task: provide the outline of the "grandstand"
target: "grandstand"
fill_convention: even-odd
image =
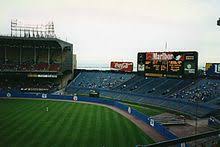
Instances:
[[[220,80],[212,79],[201,79],[194,83],[189,87],[183,90],[180,90],[173,95],[172,95],[174,98],[187,99],[190,101],[194,99],[195,99],[196,95],[199,95],[201,97],[201,101],[204,102],[208,102],[213,100],[219,97],[220,97]]]
[[[205,79],[187,79],[165,78],[157,78],[145,77],[132,73],[128,74],[111,72],[107,71],[81,71],[71,83],[67,86],[66,91],[69,94],[89,94],[90,90],[98,90],[101,97],[106,97],[116,99],[122,101],[129,101],[141,104],[149,104],[166,108],[178,111],[194,116],[196,115],[202,117],[209,115],[218,111],[220,107],[217,105],[219,101],[215,101],[219,96],[219,80]],[[196,104],[195,99],[198,95],[199,93],[198,109],[197,113],[195,110]]]
[[[0,85],[0,89],[21,91],[32,92],[50,92],[55,91],[64,87],[67,83],[67,81],[71,79],[73,71],[73,65],[72,52],[73,54],[72,44],[69,43],[56,38],[40,38],[28,37],[4,36],[0,36],[0,50],[1,54],[0,59],[0,77],[1,81]]]
[[[135,74],[127,74],[115,73],[111,73],[100,71],[82,71],[74,80],[70,86],[75,87],[95,88],[100,89],[113,89],[111,88],[116,87],[135,76],[133,75]]]
[[[133,92],[140,94],[149,95],[157,95],[155,96],[162,95],[168,95],[175,92],[177,89],[181,89],[187,86],[192,83],[193,80],[191,79],[183,79],[165,78],[155,78],[145,77],[137,75],[132,79],[129,80],[117,87],[115,87],[115,90],[119,89],[124,91]]]

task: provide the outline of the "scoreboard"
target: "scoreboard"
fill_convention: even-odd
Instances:
[[[141,52],[143,53],[138,53],[137,65],[137,69],[138,73],[144,74],[145,76],[158,77],[175,77],[179,78],[186,77],[195,77],[197,73],[198,67],[198,53],[196,52]]]
[[[206,75],[209,77],[213,77],[220,78],[220,63],[206,63]]]

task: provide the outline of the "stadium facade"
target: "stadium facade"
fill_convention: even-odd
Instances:
[[[36,91],[40,92],[44,91],[48,92],[57,90],[63,88],[71,78],[74,70],[73,63],[73,46],[72,44],[56,38],[32,37],[26,37],[4,36],[0,36],[0,72],[1,84],[3,88],[9,90],[13,87],[17,87],[12,90],[25,91]]]

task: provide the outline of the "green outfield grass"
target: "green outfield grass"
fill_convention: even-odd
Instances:
[[[44,147],[42,146],[74,146],[81,147],[79,146],[88,147],[133,147],[137,144],[146,144],[153,143],[153,140],[142,132],[136,125],[118,113],[108,108],[95,105],[64,102],[33,100],[0,100],[0,146],[18,146],[22,147],[27,146],[29,147],[36,146]],[[49,105],[49,111],[46,113],[46,106]]]
[[[152,116],[160,114],[165,112],[167,111],[161,108],[153,108],[149,106],[147,107],[148,106],[143,107],[145,106],[141,106],[133,104],[126,104],[128,105],[132,108],[133,108],[149,116]]]

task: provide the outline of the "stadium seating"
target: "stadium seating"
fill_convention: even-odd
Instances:
[[[51,64],[49,65],[48,63],[44,63],[34,64],[30,62],[25,62],[21,64],[14,63],[0,64],[0,71],[19,71],[23,72],[28,71],[53,71],[55,72],[60,71],[61,67],[60,69],[60,64]]]
[[[108,72],[94,71],[91,71],[87,72],[81,72],[72,82],[69,86],[68,88],[75,87],[89,88],[94,89],[92,88],[101,89],[112,89],[115,87],[116,87],[122,83],[123,83],[130,79],[135,75],[133,74],[128,74],[114,73]]]
[[[188,79],[175,79],[169,78],[171,79],[165,78],[145,78],[142,76],[135,76],[135,77],[122,84],[115,88],[113,90],[126,91],[133,93],[134,92],[139,94],[150,95],[160,96],[164,95],[168,95],[174,93],[179,89],[183,89],[184,88],[192,83],[192,80]]]
[[[0,90],[5,91],[10,91],[25,92],[34,92],[32,91],[39,92],[43,92],[41,91],[48,92],[52,92],[56,90],[59,85],[57,83],[51,82],[48,80],[41,79],[37,80],[33,79],[26,79],[12,78],[3,78],[5,79],[0,79]]]
[[[145,78],[145,77],[133,74],[127,74],[106,72],[96,71],[84,71],[79,73],[77,77],[67,86],[66,91],[67,93],[72,94],[76,93],[81,94],[89,94],[90,89],[95,89],[99,91],[101,97],[106,97],[124,101],[129,101],[142,104],[150,104],[184,112],[191,115],[195,115],[195,108],[197,105],[196,101],[198,102],[198,106],[199,111],[198,116],[205,116],[219,108],[218,104],[220,104],[220,80],[202,79],[198,80],[188,79],[157,78]],[[199,100],[194,98],[199,94]]]
[[[40,64],[36,64],[34,70],[48,70],[48,66],[50,66],[46,63],[38,63]]]
[[[60,71],[60,65],[58,64],[50,64],[49,69],[49,71]]]
[[[199,98],[199,101],[203,102],[207,102],[219,97],[220,97],[220,80],[207,79],[203,79],[194,83],[189,87],[183,90],[179,90],[175,95],[171,95],[175,98],[179,98],[184,99],[190,100],[188,101],[194,100]]]

